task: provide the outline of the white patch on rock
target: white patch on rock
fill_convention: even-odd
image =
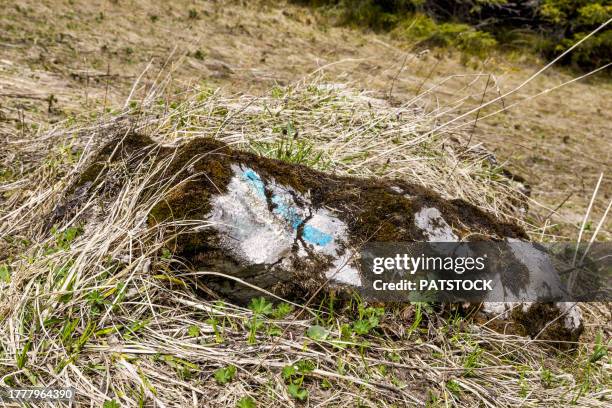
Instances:
[[[442,215],[438,209],[433,207],[424,207],[415,214],[415,225],[422,230],[429,242],[453,242],[458,241],[458,237],[453,233],[452,229],[442,216]]]
[[[497,315],[503,318],[508,318],[508,312],[517,307],[521,307],[523,312],[528,313],[535,301],[539,299],[557,296],[563,296],[564,287],[547,253],[539,249],[532,243],[514,239],[508,239],[508,243],[515,258],[528,269],[528,281],[526,285],[520,288],[513,288],[519,292],[509,294],[508,289],[503,286],[500,275],[496,274],[493,278],[493,289],[486,297],[496,302],[483,302],[483,312],[493,315]],[[577,329],[581,326],[582,316],[577,304],[572,302],[555,302],[555,306],[563,317],[563,326],[567,329],[572,331]],[[496,301],[500,299],[508,299],[513,301],[504,302]],[[521,303],[520,299],[530,299]]]
[[[325,273],[326,278],[342,283],[354,286],[362,286],[361,278],[359,271],[351,265],[352,256],[346,254],[335,259],[332,267],[328,269]]]
[[[503,319],[508,319],[512,310],[516,308],[520,307],[522,312],[528,314],[535,302],[484,302],[482,306],[482,311],[490,316]],[[559,315],[562,316],[563,327],[571,331],[579,329],[582,323],[582,315],[577,303],[573,302],[556,302],[554,305],[559,312]]]
[[[276,262],[291,251],[294,237],[282,222],[275,217],[270,217],[266,201],[259,198],[257,193],[243,178],[237,165],[231,167],[237,175],[232,178],[227,188],[228,192],[223,195],[214,196],[211,201],[213,209],[209,219],[220,234],[221,238],[221,245],[229,249],[239,258],[249,263],[258,264],[266,263],[271,264]]]
[[[345,223],[333,216],[331,212],[325,209],[319,209],[311,218],[307,224],[323,231],[333,231],[333,240],[329,245],[323,246],[317,248],[320,253],[334,257],[333,265],[325,273],[326,278],[342,283],[360,287],[362,284],[359,271],[351,265],[353,257],[348,254],[348,249],[342,250],[346,243],[346,239],[348,232]],[[343,244],[340,247],[339,243]]]
[[[244,262],[252,264],[274,264],[292,255],[301,258],[307,257],[309,252],[314,252],[331,258],[332,265],[324,275],[335,281],[360,287],[361,281],[358,270],[351,266],[351,259],[346,259],[348,231],[345,223],[332,214],[329,210],[323,208],[315,210],[311,205],[309,198],[299,193],[290,187],[278,184],[273,180],[263,181],[256,172],[246,167],[231,165],[234,174],[227,187],[227,193],[215,196],[211,199],[212,209],[209,220],[213,226],[220,234],[222,247]],[[292,254],[293,244],[299,245],[296,254]],[[269,200],[274,206],[270,212]]]
[[[527,268],[529,272],[529,284],[522,289],[518,299],[531,299],[536,300],[540,297],[551,297],[555,295],[561,296],[564,291],[563,286],[557,273],[548,255],[543,251],[539,249],[532,243],[523,241],[516,239],[508,239],[509,246],[515,258]]]
[[[582,315],[577,303],[573,302],[557,302],[555,304],[560,311],[560,312],[564,314],[564,318],[563,322],[565,328],[572,330],[578,329],[582,323]]]
[[[512,310],[519,303],[511,302],[484,302],[482,306],[482,311],[487,314],[495,317],[503,319],[507,319],[509,314],[508,312]]]

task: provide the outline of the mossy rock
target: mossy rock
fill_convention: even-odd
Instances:
[[[344,177],[323,173],[304,166],[291,164],[232,149],[221,143],[210,139],[197,139],[179,147],[167,174],[181,174],[177,181],[190,177],[173,191],[150,212],[150,224],[159,224],[169,220],[200,220],[213,223],[208,229],[179,235],[172,243],[172,252],[189,262],[193,268],[220,271],[283,296],[292,296],[313,291],[326,282],[341,261],[347,261],[348,272],[340,273],[332,280],[346,285],[360,280],[357,266],[346,259],[350,250],[361,246],[367,241],[386,242],[426,241],[435,233],[455,240],[467,235],[483,239],[526,238],[524,231],[515,225],[499,222],[488,214],[461,200],[447,200],[423,187],[405,182]],[[208,284],[234,297],[247,298],[254,293],[228,281],[211,279]],[[430,231],[419,226],[414,217],[425,209],[432,209],[432,217],[441,217],[443,224]]]
[[[148,215],[148,226],[163,229],[168,237],[167,248],[193,270],[215,272],[202,278],[201,283],[221,296],[244,302],[262,293],[256,287],[290,299],[304,298],[327,286],[349,293],[361,290],[367,278],[356,256],[365,244],[371,242],[386,243],[436,241],[527,241],[527,234],[516,225],[503,222],[463,200],[447,200],[429,189],[404,181],[339,176],[233,149],[218,141],[206,138],[193,139],[176,147],[161,147],[146,138],[134,135],[123,140],[121,145],[111,143],[103,149],[74,186],[73,192],[93,191],[97,179],[111,177],[112,166],[121,158],[122,170],[128,172],[145,162],[168,163],[157,176],[161,180],[172,180],[170,192],[160,198]],[[530,286],[530,273],[543,273],[526,267],[524,277],[505,279],[515,285]],[[99,187],[108,195],[113,191]],[[535,329],[533,325],[526,324],[527,330]]]

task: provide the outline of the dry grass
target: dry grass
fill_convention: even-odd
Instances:
[[[607,305],[583,305],[588,332],[574,352],[560,352],[548,344],[513,335],[504,335],[450,312],[441,317],[424,304],[391,305],[377,311],[357,300],[332,304],[331,297],[303,307],[299,300],[287,316],[266,315],[201,294],[207,271],[189,271],[180,261],[159,250],[168,237],[146,223],[146,214],[170,189],[173,181],[155,178],[167,163],[142,162],[135,174],[128,177],[122,164],[114,165],[104,184],[124,180],[121,190],[109,201],[93,194],[84,205],[80,217],[64,220],[53,233],[43,228],[48,215],[100,145],[131,130],[150,136],[163,145],[176,144],[193,137],[211,136],[239,147],[344,174],[407,177],[451,197],[461,197],[504,218],[520,220],[521,210],[512,200],[521,196],[499,174],[485,150],[464,151],[466,135],[441,133],[424,137],[443,112],[423,105],[419,99],[397,108],[349,88],[306,82],[287,88],[275,88],[265,97],[231,96],[205,88],[165,100],[162,85],[138,99],[126,109],[92,122],[82,118],[73,123],[62,123],[47,132],[15,140],[3,154],[4,165],[11,167],[10,178],[0,185],[4,200],[0,209],[3,264],[11,275],[0,291],[0,377],[7,386],[71,386],[76,389],[78,405],[100,406],[111,399],[125,406],[236,406],[238,400],[250,395],[261,406],[463,406],[561,406],[573,401],[579,406],[604,407],[610,394],[608,357],[591,362],[595,348],[607,348],[610,314]],[[213,378],[216,370],[232,365],[238,369],[234,379],[222,386]],[[302,404],[289,394],[289,381],[308,391],[308,401]],[[355,330],[355,323],[373,316],[380,320],[367,334]],[[183,231],[203,226],[201,219],[176,225]],[[316,325],[326,328],[324,336],[308,336],[308,329]],[[396,159],[388,162],[384,153],[393,148]],[[604,339],[596,341],[593,334],[603,330]],[[290,366],[297,366],[297,373],[287,375]]]
[[[434,88],[427,98],[432,107],[461,105],[461,111],[467,111],[512,89],[537,70],[542,62],[520,55],[493,55],[485,61],[473,60],[464,65],[459,54],[436,49],[422,55],[411,52],[410,44],[382,35],[330,26],[320,15],[309,9],[275,2],[203,1],[181,0],[172,3],[135,0],[129,2],[26,0],[8,3],[0,17],[0,131],[9,140],[31,130],[31,126],[60,120],[80,112],[122,107],[134,81],[151,61],[155,68],[166,64],[175,66],[172,89],[201,85],[261,95],[275,84],[289,84],[317,69],[324,71],[333,82],[351,83],[352,88],[374,91],[377,97],[386,98],[391,94],[393,103],[404,104],[427,89]],[[532,201],[528,215],[530,223],[551,239],[575,239],[599,173],[605,172],[601,192],[604,197],[595,201],[593,211],[595,220],[603,215],[611,192],[609,124],[612,120],[612,89],[608,80],[584,80],[522,102],[504,113],[482,120],[490,112],[553,88],[572,79],[572,74],[552,68],[517,93],[480,112],[477,126],[466,128],[473,136],[473,142],[482,142],[516,173],[524,176],[532,186]],[[139,84],[145,88],[155,81],[155,70],[151,69],[143,77]],[[609,220],[600,232],[600,238],[609,239],[611,227]],[[179,63],[185,52],[190,54]],[[446,119],[454,117],[456,109]]]

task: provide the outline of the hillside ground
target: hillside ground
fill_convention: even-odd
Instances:
[[[173,66],[173,89],[180,90],[193,85],[220,87],[225,91],[255,94],[267,92],[276,84],[289,84],[314,73],[323,73],[328,81],[346,83],[398,104],[418,98],[430,106],[448,109],[450,119],[513,89],[544,64],[531,56],[495,55],[484,61],[467,60],[451,50],[429,50],[411,53],[410,41],[393,39],[386,35],[330,26],[324,18],[311,9],[269,2],[198,1],[148,2],[139,0],[86,2],[46,0],[9,2],[0,17],[0,129],[8,142],[41,126],[85,112],[89,113],[122,106],[136,82],[135,96],[142,94],[155,79],[161,66]],[[600,172],[606,173],[587,228],[594,229],[612,193],[611,159],[612,87],[607,79],[596,75],[522,102],[521,99],[549,90],[580,75],[553,68],[545,72],[519,91],[451,125],[463,124],[473,135],[472,144],[480,142],[496,154],[498,161],[526,179],[532,187],[531,210],[527,219],[534,234],[546,234],[548,238],[575,239]],[[598,237],[609,238],[610,224],[608,220]],[[487,114],[504,108],[510,109],[485,119]]]

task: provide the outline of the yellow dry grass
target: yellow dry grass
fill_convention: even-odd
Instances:
[[[103,1],[69,2],[48,0],[8,2],[0,18],[0,128],[8,140],[17,133],[20,121],[45,123],[80,112],[122,106],[134,82],[151,61],[152,67],[140,79],[139,88],[150,87],[159,66],[175,65],[173,81],[177,90],[203,83],[213,87],[220,86],[228,92],[259,94],[269,89],[272,84],[289,84],[316,70],[324,72],[329,80],[376,92],[381,97],[391,96],[392,101],[401,105],[430,89],[422,98],[433,106],[454,107],[448,115],[468,110],[513,88],[537,69],[539,62],[532,57],[494,55],[488,61],[460,63],[460,56],[449,51],[432,50],[424,55],[410,54],[410,42],[394,40],[388,36],[329,26],[322,17],[309,9],[270,2],[200,1],[152,2],[137,0],[126,2]],[[531,210],[527,219],[533,231],[564,239],[575,239],[598,176],[604,171],[604,179],[592,213],[594,225],[602,215],[612,190],[610,171],[612,140],[610,136],[612,89],[608,80],[587,79],[543,95],[484,120],[471,129],[474,115],[467,120],[475,141],[482,142],[513,170],[528,179],[533,188]],[[521,91],[479,113],[481,118],[493,111],[571,80],[572,74],[554,68],[540,76]],[[606,222],[600,236],[610,238],[610,222]]]

